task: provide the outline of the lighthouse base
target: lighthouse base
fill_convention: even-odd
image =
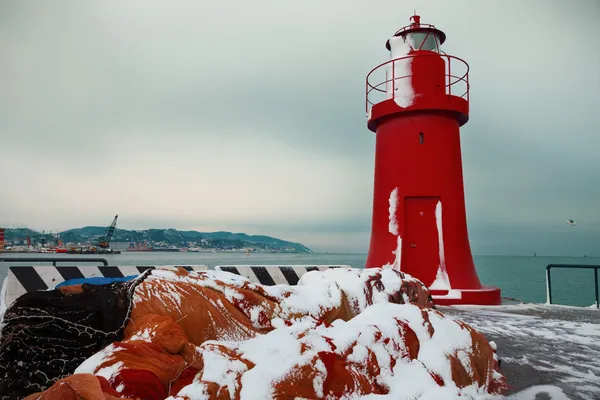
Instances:
[[[499,288],[495,287],[484,286],[480,289],[462,289],[440,290],[435,290],[429,289],[433,300],[436,305],[501,305],[501,293]]]

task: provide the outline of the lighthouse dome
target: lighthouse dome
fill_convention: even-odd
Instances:
[[[445,42],[446,38],[445,33],[438,29],[434,25],[426,24],[421,24],[419,15],[413,15],[410,19],[411,23],[397,31],[393,36],[394,42],[403,42],[410,47],[412,51],[431,51],[439,53],[441,44]],[[392,41],[388,40],[386,43],[386,48],[392,52]]]

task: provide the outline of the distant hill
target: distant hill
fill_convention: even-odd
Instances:
[[[39,243],[47,243],[55,240],[55,234],[38,232],[27,228],[5,228],[5,240],[10,242],[16,240],[25,240],[28,235],[31,238],[32,242]]]
[[[253,247],[268,250],[278,250],[291,249],[295,251],[305,253],[312,252],[309,248],[301,244],[263,235],[250,235],[243,233],[235,233],[223,231],[215,232],[181,231],[174,229],[127,230],[116,228],[113,235],[112,241],[119,242],[131,242],[140,243],[147,242],[178,246],[184,246],[196,243],[202,242],[204,247],[222,249],[227,249]],[[64,243],[87,243],[95,240],[106,233],[107,227],[89,226],[85,227],[67,230],[59,233],[60,237]],[[55,241],[55,234],[42,233],[23,228],[25,229],[6,229],[6,240],[10,242],[16,239],[22,239],[29,235],[34,243],[39,243],[42,239],[46,242]]]

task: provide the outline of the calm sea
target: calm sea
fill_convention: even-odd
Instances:
[[[474,256],[478,274],[483,284],[498,286],[502,289],[502,296],[518,299],[525,302],[542,303],[546,301],[545,267],[549,264],[591,264],[600,265],[600,258],[521,257],[517,256]],[[271,253],[246,255],[241,253],[161,253],[157,252],[137,253],[130,252],[117,255],[104,255],[110,265],[137,265],[206,265],[210,267],[227,264],[313,264],[343,264],[362,268],[366,259],[366,254],[283,254]],[[593,270],[567,270],[557,269],[552,271],[553,303],[577,306],[589,306],[594,304],[594,293]],[[43,257],[48,255],[38,254],[11,254],[10,257]],[[3,279],[7,273],[7,266],[0,262],[0,278]],[[44,264],[28,262],[22,265],[42,265]],[[69,255],[51,255],[68,258]]]

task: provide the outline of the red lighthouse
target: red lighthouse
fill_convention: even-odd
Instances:
[[[439,304],[474,304],[491,305],[500,304],[500,292],[498,288],[482,286],[475,269],[467,233],[459,128],[467,122],[469,117],[469,66],[465,61],[440,51],[447,35],[432,25],[421,23],[418,15],[410,18],[410,24],[396,32],[386,44],[391,56],[390,60],[374,68],[367,76],[366,101],[368,128],[376,134],[375,180],[371,238],[366,267],[378,267],[389,264],[423,281],[431,290],[434,300]]]

